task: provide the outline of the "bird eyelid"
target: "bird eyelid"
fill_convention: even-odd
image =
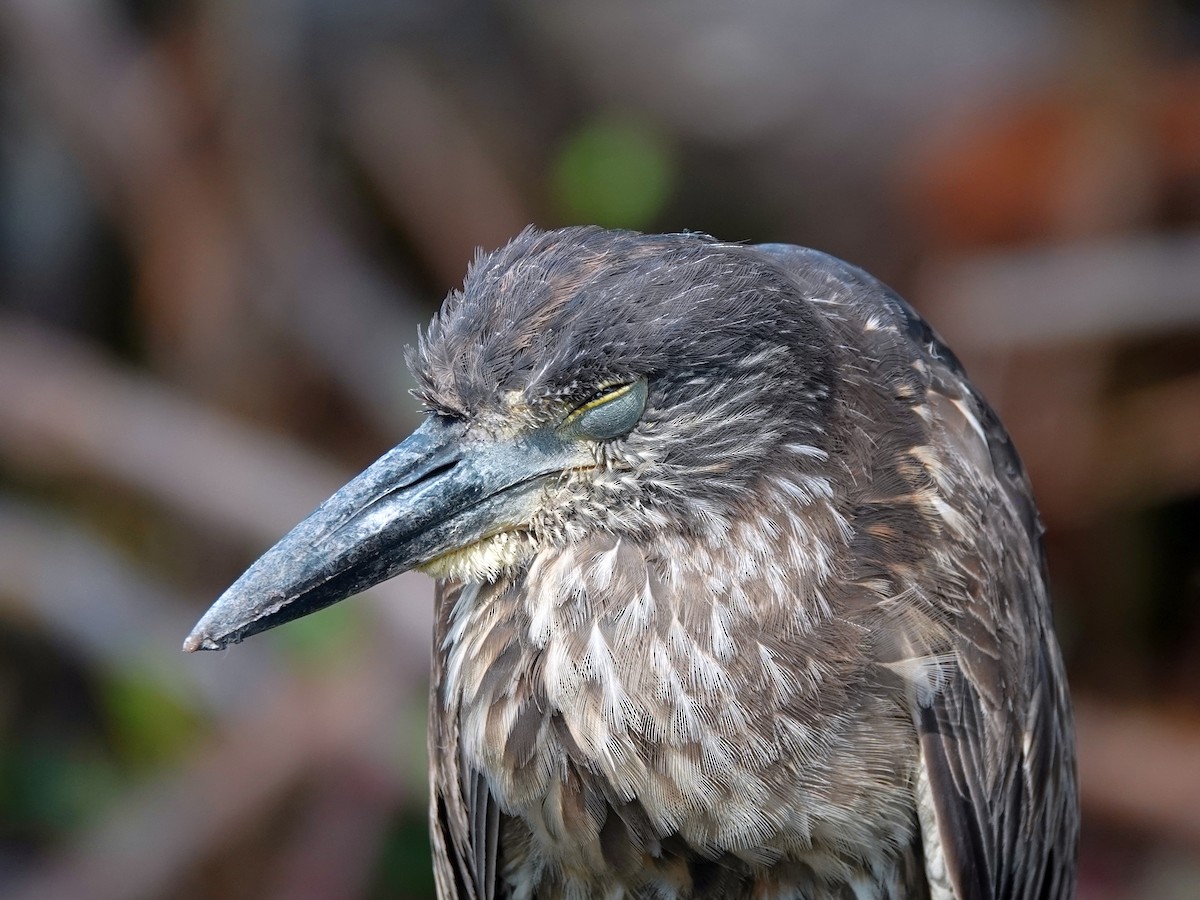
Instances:
[[[585,403],[570,414],[559,428],[558,433],[565,437],[596,440],[608,440],[625,435],[636,425],[644,410],[648,392],[648,383],[644,376],[632,382],[619,386]]]

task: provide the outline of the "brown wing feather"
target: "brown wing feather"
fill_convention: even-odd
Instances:
[[[1040,523],[1026,476],[1011,441],[988,404],[967,384],[960,364],[916,313],[889,291],[887,302],[900,315],[928,368],[930,383],[926,397],[931,429],[957,438],[946,442],[952,454],[960,442],[964,455],[977,455],[980,441],[985,444],[991,466],[963,465],[957,508],[978,509],[979,531],[969,552],[977,561],[979,578],[967,579],[947,611],[955,616],[955,663],[927,704],[918,704],[914,716],[921,745],[921,757],[931,788],[948,874],[959,900],[1067,898],[1073,894],[1073,860],[1077,829],[1070,712],[1061,660],[1050,627]]]
[[[971,537],[943,549],[973,571],[958,574],[930,590],[933,617],[951,623],[939,636],[921,635],[929,652],[947,656],[934,689],[919,696],[913,712],[948,880],[958,900],[1056,900],[1073,896],[1078,817],[1071,717],[1062,664],[1050,627],[1040,523],[1027,479],[1010,438],[987,403],[971,388],[960,362],[906,301],[868,274],[817,250],[766,244],[762,248],[798,278],[807,294],[837,305],[866,332],[891,326],[889,350],[911,359],[923,382],[911,402],[932,445],[946,448],[958,485],[950,504],[974,518]]]
[[[967,582],[958,603],[957,664],[928,706],[917,709],[916,719],[924,764],[933,790],[938,823],[951,878],[960,900],[979,898],[1040,900],[1073,895],[1073,865],[1078,826],[1071,717],[1062,663],[1052,634],[1039,520],[1025,473],[1009,438],[991,408],[967,384],[960,368],[924,323],[909,328],[921,332],[933,381],[929,396],[951,400],[937,405],[943,430],[957,430],[964,440],[983,439],[990,454],[991,471],[963,470],[973,476],[963,487],[974,495],[967,499],[987,512],[980,517],[981,535],[975,539],[981,578]],[[920,321],[914,312],[905,310],[910,323]]]

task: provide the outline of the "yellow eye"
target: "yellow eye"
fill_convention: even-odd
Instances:
[[[595,440],[608,440],[627,434],[638,422],[644,410],[648,392],[648,381],[643,377],[633,382],[616,388],[584,404],[570,414],[559,429],[559,434],[565,437]]]

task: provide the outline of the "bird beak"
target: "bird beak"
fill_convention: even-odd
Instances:
[[[321,609],[403,572],[502,532],[520,528],[532,519],[540,490],[549,477],[595,460],[581,458],[580,442],[564,440],[549,432],[536,432],[521,439],[471,439],[463,423],[432,415],[419,429],[333,495],[258,560],[213,604],[184,642],[184,651],[213,650]]]

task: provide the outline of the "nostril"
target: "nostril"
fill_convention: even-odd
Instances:
[[[406,479],[400,479],[391,484],[349,513],[347,518],[334,529],[334,534],[349,523],[359,519],[382,502],[399,494],[436,479],[448,473],[458,465],[461,459],[457,457],[450,457],[434,464],[425,470],[418,469],[415,474]]]
[[[414,487],[425,482],[435,479],[447,473],[456,467],[461,460],[458,458],[452,458],[437,464],[408,481],[396,485],[396,489]]]

